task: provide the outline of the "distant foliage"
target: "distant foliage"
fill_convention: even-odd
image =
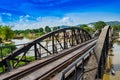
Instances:
[[[14,30],[15,34],[16,34],[15,38],[20,37],[20,36],[25,37],[31,39],[33,39],[43,35],[46,33],[51,32],[53,28],[53,32],[55,30],[60,29],[60,26],[56,26],[52,28],[51,28],[48,26],[47,26],[44,28],[33,29],[19,30]]]
[[[31,33],[35,33],[44,32],[44,29],[42,28],[38,28],[40,29],[32,29],[20,30],[15,30],[14,32],[17,34],[25,33],[26,34]]]
[[[112,26],[113,30],[115,36],[119,36],[120,29],[120,25],[114,25]]]
[[[2,43],[2,38],[0,38],[0,43]]]
[[[84,24],[79,27],[90,33],[93,33],[94,31],[94,29],[90,27],[89,27],[85,24]]]
[[[112,27],[114,31],[120,31],[120,25],[113,25]]]
[[[53,27],[53,31],[58,30],[56,29],[60,29],[59,25],[58,27],[56,26],[57,27]]]
[[[51,32],[51,29],[48,25],[47,27],[46,25],[45,30],[46,33]]]
[[[3,55],[0,55],[0,59],[1,58],[7,55],[16,49],[17,49],[15,45],[11,44],[4,44],[5,47],[1,47],[0,45],[0,50],[2,50],[1,53]]]
[[[106,26],[106,23],[102,21],[99,21],[95,23],[94,28],[97,30],[99,30]]]
[[[40,31],[38,32],[44,32],[44,29],[42,28],[37,29]]]

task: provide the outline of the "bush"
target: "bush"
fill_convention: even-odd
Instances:
[[[0,38],[0,43],[2,43],[2,38]]]
[[[2,52],[2,55],[0,55],[0,58],[7,56],[8,54],[16,49],[16,46],[12,44],[5,44],[4,46],[0,47],[0,51]]]

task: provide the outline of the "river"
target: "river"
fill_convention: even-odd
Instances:
[[[32,41],[32,39],[22,38],[24,39],[12,39],[12,42],[15,44],[17,48],[19,48],[23,46],[25,45],[23,44],[26,44]],[[35,46],[31,47],[31,49],[27,52],[26,56],[34,56],[34,47]],[[45,54],[40,55],[42,56],[40,57],[44,57],[50,54],[47,54],[45,50],[43,49],[41,49],[41,52]],[[41,42],[41,43],[44,47],[46,44],[45,42]],[[50,41],[49,43],[51,43]],[[51,47],[51,49],[52,49],[52,48]],[[21,55],[22,55],[22,54],[21,53]]]
[[[22,46],[24,46],[24,44],[30,43],[29,42],[33,41],[31,39],[23,38],[23,39],[12,39],[12,42],[14,42],[15,45],[16,45],[17,48],[23,47]],[[52,41],[50,41],[47,43],[45,41],[44,42],[40,42],[45,47],[50,50],[49,51],[52,51],[52,47],[51,46],[52,46]],[[43,53],[41,54],[41,57],[44,57],[50,54],[48,54],[45,49],[41,48],[40,52]],[[31,49],[27,53],[28,56],[34,56],[34,46],[33,47],[31,47]],[[60,48],[60,45],[58,45],[58,44],[56,45],[57,46],[57,48]],[[39,45],[36,47],[39,48]],[[46,44],[48,45],[46,46]],[[61,50],[60,49],[58,51]],[[49,46],[47,47],[47,46]],[[63,44],[62,44],[63,45]]]
[[[14,43],[15,44],[17,48],[21,47],[21,45],[29,42],[33,40],[30,39],[25,38],[21,39],[12,39],[12,43],[13,41]]]
[[[118,40],[114,42],[113,47],[111,51],[112,56],[111,54],[110,59],[110,65],[112,65],[111,68],[110,72],[108,72],[104,75],[103,80],[120,80],[120,39],[116,39]],[[114,73],[115,71],[115,75]]]

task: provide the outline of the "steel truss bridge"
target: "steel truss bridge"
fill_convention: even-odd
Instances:
[[[13,46],[4,47],[0,47],[0,56],[1,54],[0,61],[0,69],[2,70],[0,76],[0,80],[96,80],[100,79],[102,80],[103,75],[106,71],[107,59],[109,52],[110,47],[111,49],[112,43],[112,38],[113,32],[110,26],[105,26],[101,31],[101,33],[96,33],[95,35],[97,36],[92,37],[89,33],[82,29],[77,27],[66,28],[57,30],[44,35],[39,38],[32,41],[28,43],[21,45],[21,47],[13,51]],[[7,55],[3,55],[2,53],[4,48],[7,48],[12,52]]]

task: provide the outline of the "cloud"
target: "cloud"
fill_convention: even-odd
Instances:
[[[10,13],[0,13],[3,15],[12,16],[12,14]]]
[[[20,16],[19,18],[20,20],[19,21],[10,23],[10,25],[11,25],[15,26],[13,27],[14,31],[16,29],[30,29],[43,27],[48,26],[53,27],[53,26],[68,25],[73,25],[74,21],[69,17],[65,17],[67,16],[61,18],[59,17],[52,17],[54,16],[48,17],[50,16],[46,17],[37,17],[36,20],[30,20],[32,16],[28,15],[30,16],[27,15],[25,16]]]
[[[28,22],[28,17],[25,17],[28,15],[24,16],[20,16],[19,19],[20,22]]]
[[[16,16],[14,16],[10,13],[8,13],[2,12],[4,13],[0,13],[1,21],[6,23],[7,22],[11,22],[15,20],[16,20]]]
[[[36,20],[39,21],[43,18],[41,17],[37,17]]]
[[[1,24],[5,25],[5,24],[13,26],[15,26],[11,28],[15,30],[18,29],[16,30],[23,29],[21,30],[26,29],[32,29],[48,26],[53,27],[53,26],[68,25],[72,26],[80,24],[84,24],[92,22],[101,21],[101,20],[104,21],[110,21],[114,20],[112,21],[116,20],[120,21],[120,19],[119,15],[107,13],[70,13],[72,14],[67,14],[62,17],[51,16],[41,17],[43,16],[35,17],[34,17],[28,14],[19,16],[19,19],[15,21],[8,22],[4,22],[3,18],[0,16],[0,26]]]
[[[69,17],[63,17],[60,21],[61,24],[66,25],[72,25],[74,23],[73,19],[72,19]]]
[[[36,18],[28,14],[25,15],[19,16],[19,21],[22,22],[26,22],[33,21],[34,20],[35,22]]]
[[[0,16],[0,22],[2,22],[2,18]]]
[[[2,17],[0,15],[0,25],[7,25],[2,21]]]

